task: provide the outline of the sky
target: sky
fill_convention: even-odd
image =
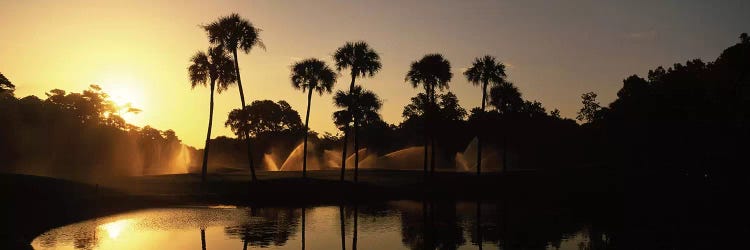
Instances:
[[[460,105],[469,110],[481,103],[481,90],[467,82],[462,73],[475,58],[486,54],[493,55],[507,66],[508,79],[517,85],[526,100],[539,100],[548,111],[558,108],[564,117],[573,118],[580,107],[580,94],[591,91],[598,92],[600,103],[607,104],[613,101],[625,78],[634,74],[643,76],[651,69],[697,58],[712,62],[723,49],[736,43],[741,32],[750,32],[750,1],[498,1],[330,1],[270,1],[111,1],[0,0],[0,71],[16,85],[16,96],[36,95],[43,98],[51,88],[79,92],[96,83],[118,103],[130,102],[144,111],[124,118],[139,126],[149,125],[162,130],[173,129],[186,144],[202,148],[207,126],[209,94],[208,88],[190,89],[187,71],[190,56],[209,47],[205,33],[199,26],[234,12],[249,20],[262,31],[260,35],[267,49],[254,48],[249,54],[239,54],[239,64],[246,100],[286,100],[304,118],[306,95],[292,87],[289,77],[291,63],[312,57],[332,63],[332,53],[347,41],[366,41],[380,54],[383,68],[374,78],[358,79],[357,83],[379,95],[385,101],[381,113],[386,122],[397,124],[402,121],[401,110],[420,89],[414,89],[403,79],[411,63],[430,53],[441,53],[451,62],[453,74],[449,89],[458,96]],[[310,126],[315,131],[337,133],[331,117],[335,109],[331,94],[313,95]],[[230,110],[240,107],[238,89],[234,87],[217,95],[212,137],[234,134],[223,125]],[[350,80],[344,71],[334,89],[346,89]]]

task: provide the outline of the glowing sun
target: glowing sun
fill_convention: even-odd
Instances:
[[[119,115],[128,122],[133,123],[139,120],[138,112],[128,112],[136,110],[140,111],[144,109],[145,103],[144,93],[140,82],[133,78],[128,76],[114,76],[112,77],[108,77],[101,83],[102,91],[107,94],[118,110]]]

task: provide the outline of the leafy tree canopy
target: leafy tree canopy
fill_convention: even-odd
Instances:
[[[297,131],[302,129],[302,125],[300,115],[286,102],[282,100],[275,103],[269,100],[259,100],[252,103],[242,110],[236,108],[230,112],[227,120],[225,126],[229,127],[240,138],[244,137],[245,131],[252,136],[257,136],[264,133],[273,132]]]

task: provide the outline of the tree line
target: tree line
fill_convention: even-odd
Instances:
[[[742,157],[740,139],[747,137],[747,52],[748,36],[743,32],[739,43],[725,50],[715,62],[705,63],[698,59],[666,69],[659,67],[650,71],[647,80],[635,75],[626,78],[616,100],[607,107],[600,105],[593,91],[582,95],[582,108],[576,118],[582,122],[583,126],[570,119],[560,117],[559,109],[548,111],[539,101],[523,99],[520,89],[508,80],[504,64],[491,55],[479,56],[463,74],[470,83],[479,87],[482,93],[481,107],[467,111],[458,104],[458,99],[448,89],[453,76],[450,62],[439,54],[428,54],[412,63],[404,81],[413,87],[424,89],[403,110],[404,121],[397,125],[384,123],[378,113],[383,104],[376,94],[356,84],[356,79],[375,76],[382,67],[378,53],[364,41],[348,42],[334,51],[335,70],[316,58],[305,59],[292,65],[290,77],[292,86],[308,94],[307,114],[311,106],[313,92],[330,94],[340,72],[350,74],[349,92],[339,91],[334,95],[334,104],[341,109],[333,113],[334,124],[343,132],[343,138],[331,135],[315,138],[323,149],[342,148],[341,177],[343,181],[348,151],[352,149],[356,182],[361,144],[369,151],[386,153],[412,145],[423,145],[422,167],[425,175],[433,173],[440,162],[453,157],[475,138],[477,147],[474,165],[478,175],[482,170],[482,154],[487,152],[486,147],[501,149],[501,170],[511,167],[535,169],[556,168],[549,165],[566,166],[620,165],[634,164],[645,169],[657,165],[659,170],[674,168],[694,168],[697,162],[679,153],[695,153],[706,166],[721,161],[726,169]],[[298,133],[306,146],[309,135],[307,115],[304,124],[288,127],[288,134]],[[234,116],[226,124],[233,124],[233,131],[244,133],[242,124],[251,124],[251,120],[242,120]],[[711,143],[719,143],[724,150],[705,147]],[[232,112],[248,112],[241,108]],[[268,152],[266,148],[254,152]],[[487,111],[488,103],[493,109]]]
[[[119,107],[112,102],[99,86],[93,85],[81,92],[69,92],[59,89],[48,91],[44,99],[33,96],[19,98],[15,97],[13,84],[3,75],[3,87],[0,93],[0,144],[3,148],[0,152],[0,171],[60,177],[74,179],[94,180],[98,177],[117,175],[128,175],[182,173],[191,164],[190,159],[196,159],[197,149],[183,145],[173,130],[160,131],[149,126],[139,127],[127,123],[121,116],[125,113],[138,113],[139,109],[127,106]]]
[[[319,94],[330,93],[340,73],[348,73],[351,78],[348,92],[338,91],[333,102],[341,109],[333,114],[335,124],[343,131],[341,166],[341,181],[345,176],[348,142],[351,133],[353,138],[354,170],[354,182],[358,179],[360,139],[359,133],[361,125],[372,126],[380,120],[378,112],[382,104],[377,95],[356,84],[356,78],[374,77],[382,67],[379,54],[364,41],[348,42],[334,51],[335,70],[318,58],[305,59],[292,64],[290,78],[293,87],[307,93],[307,107],[304,124],[302,174],[306,177],[309,130],[309,112],[312,105],[313,91]],[[251,176],[255,180],[255,163],[258,158],[253,156],[249,126],[252,122],[250,107],[245,105],[237,60],[237,48],[247,53],[255,46],[265,47],[259,37],[260,30],[249,21],[236,14],[232,14],[202,27],[206,31],[210,47],[207,52],[197,52],[191,60],[191,65],[188,69],[192,87],[208,84],[211,90],[209,122],[202,167],[202,175],[204,179],[208,163],[213,113],[213,94],[215,90],[222,91],[232,84],[237,83],[243,106],[231,113],[229,123],[239,138],[245,139]],[[463,120],[467,112],[458,106],[458,101],[452,93],[437,94],[448,89],[453,76],[449,61],[440,54],[429,54],[412,63],[404,79],[415,88],[422,88],[424,92],[417,96],[404,112],[404,118],[420,120],[418,128],[423,136],[422,144],[424,149],[423,166],[424,174],[434,173],[436,166],[436,143],[439,131],[443,124],[439,112],[456,111],[456,120]],[[482,96],[481,109],[471,111],[477,125],[494,119],[485,109],[488,102],[496,108],[497,113],[508,115],[515,112],[527,113],[531,116],[549,116],[539,102],[523,101],[517,88],[506,79],[505,66],[493,56],[485,55],[476,59],[464,75],[470,83],[481,86]],[[486,139],[492,139],[492,134],[477,133],[469,136],[477,138],[476,171],[481,174],[482,147]],[[437,98],[445,102],[454,102],[455,110],[440,108]],[[560,122],[565,123],[559,116],[559,111],[555,111]],[[382,124],[378,124],[382,128],[394,130]]]
[[[577,166],[615,165],[622,168],[678,173],[699,178],[729,178],[747,170],[735,166],[745,158],[750,100],[748,76],[750,62],[750,41],[744,32],[738,43],[724,50],[715,61],[706,63],[698,59],[650,70],[646,78],[635,75],[626,78],[614,101],[608,105],[600,104],[594,91],[582,95],[582,107],[577,116],[582,125],[561,116],[558,110],[549,111],[538,101],[524,99],[522,93],[507,77],[504,64],[491,55],[477,57],[462,75],[482,92],[481,106],[467,111],[449,89],[453,76],[450,62],[440,54],[428,54],[412,63],[403,80],[414,88],[423,89],[402,109],[403,122],[388,125],[378,113],[384,102],[375,93],[355,83],[357,79],[376,76],[382,67],[377,51],[364,41],[347,42],[333,52],[333,68],[317,58],[304,59],[293,64],[290,70],[290,84],[308,95],[304,124],[299,113],[284,101],[256,100],[245,106],[237,59],[239,51],[247,53],[254,47],[266,48],[260,38],[260,30],[236,13],[202,26],[210,45],[207,51],[197,52],[190,59],[188,71],[191,87],[208,86],[211,92],[207,135],[204,150],[188,149],[200,162],[200,171],[204,179],[209,166],[248,166],[255,181],[255,167],[266,165],[264,158],[268,152],[290,153],[301,140],[304,148],[302,175],[306,176],[307,154],[322,155],[324,150],[341,149],[341,179],[344,180],[348,155],[354,155],[354,181],[358,175],[360,150],[365,146],[367,153],[385,154],[412,146],[422,146],[422,170],[426,176],[441,168],[455,168],[455,157],[476,139],[471,163],[478,175],[488,169],[555,169]],[[78,94],[52,89],[44,100],[33,96],[18,99],[14,95],[14,84],[0,73],[1,120],[3,145],[10,145],[10,149],[0,152],[7,162],[33,165],[44,158],[87,171],[93,166],[112,169],[104,159],[117,159],[115,145],[131,144],[143,151],[146,144],[154,151],[179,152],[176,145],[181,145],[174,132],[136,127],[125,122],[118,113],[140,111],[136,109],[116,109],[97,85]],[[319,133],[309,130],[309,111],[312,107],[313,91],[321,95],[333,92],[333,86],[341,73],[349,73],[349,91],[336,91],[332,99],[338,109],[330,117],[343,136]],[[225,92],[236,83],[243,106],[230,112],[225,123],[236,135],[237,139],[222,137],[212,139],[214,92]],[[110,157],[86,155],[87,150],[107,150]],[[112,160],[113,165],[127,165],[133,162]],[[308,140],[312,140],[317,147],[307,150]]]

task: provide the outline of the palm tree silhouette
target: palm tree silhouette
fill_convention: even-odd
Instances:
[[[231,58],[222,49],[215,47],[210,47],[207,53],[202,51],[197,52],[190,60],[191,64],[188,68],[188,72],[192,89],[199,85],[205,86],[208,82],[210,86],[210,103],[208,129],[204,149],[204,154],[202,164],[202,172],[201,179],[204,183],[206,179],[208,155],[211,135],[214,105],[214,94],[215,90],[220,93],[228,88],[229,85],[236,81],[236,77]]]
[[[361,86],[355,86],[349,93],[339,90],[334,96],[334,105],[340,108],[344,108],[344,110],[336,111],[333,116],[335,124],[346,130],[350,121],[354,120],[354,124],[359,124],[363,122],[370,122],[381,119],[378,112],[382,106],[382,102],[374,92],[368,90],[364,90]],[[358,141],[356,138],[356,130],[357,126],[355,125],[355,157],[354,180],[355,184],[358,180],[358,164],[355,162],[358,161],[357,153],[358,149]],[[343,180],[343,169],[345,165],[342,163],[342,171],[341,180]],[[344,158],[341,162],[347,161]],[[343,157],[347,157],[345,153]]]
[[[333,56],[337,71],[341,71],[344,69],[350,69],[351,81],[349,89],[350,96],[354,90],[356,77],[373,77],[382,67],[379,56],[366,42],[362,41],[357,42],[347,42],[342,47],[338,48]],[[344,138],[342,154],[341,175],[341,181],[344,181],[347,153],[347,145],[349,129],[349,120],[344,124]],[[355,182],[357,181],[358,163],[358,138],[357,134],[358,126],[358,121],[354,118],[354,150],[355,158],[354,162],[355,166]],[[350,108],[349,113],[354,113]],[[356,98],[351,102],[357,102]],[[347,107],[353,107],[353,104]]]
[[[239,93],[241,101],[242,109],[246,106],[245,102],[244,93],[240,76],[237,57],[237,52],[240,48],[246,55],[253,47],[258,46],[265,49],[265,46],[259,37],[260,29],[254,27],[251,22],[241,17],[235,13],[233,13],[228,16],[222,17],[215,21],[202,27],[208,33],[209,42],[233,54],[234,69],[237,77],[237,84],[239,89]],[[251,176],[253,181],[257,180],[253,161],[250,138],[245,132],[245,139],[248,149],[248,159],[251,172]]]
[[[491,88],[490,93],[490,105],[494,106],[499,114],[506,115],[520,111],[524,102],[518,89],[512,82],[504,81],[503,82]],[[504,135],[503,138],[503,144],[502,167],[501,172],[507,171],[508,162],[507,157],[507,131],[503,130]]]
[[[413,88],[417,88],[420,84],[424,89],[429,101],[425,111],[425,134],[424,138],[425,142],[424,149],[424,175],[427,176],[428,152],[429,131],[428,126],[431,117],[436,109],[435,94],[435,88],[441,89],[447,89],[452,76],[450,63],[440,54],[428,54],[418,61],[412,62],[410,69],[406,75],[405,80],[411,83]],[[431,141],[432,154],[430,162],[431,164],[431,172],[434,173],[435,167],[434,137]]]
[[[303,92],[308,91],[306,116],[305,123],[305,134],[303,150],[303,178],[306,178],[306,168],[307,164],[306,160],[307,156],[307,146],[309,131],[309,119],[311,100],[313,91],[317,91],[321,95],[325,92],[330,94],[337,77],[336,73],[327,65],[322,61],[314,58],[310,58],[296,63],[292,66],[291,80],[292,84],[295,89],[301,89]]]
[[[495,58],[489,55],[485,55],[484,57],[476,58],[470,68],[463,73],[469,82],[476,86],[481,84],[482,94],[482,98],[480,118],[480,123],[482,123],[482,118],[484,114],[487,101],[487,88],[489,84],[498,85],[504,82],[506,77],[505,66],[500,62],[496,62]],[[482,151],[481,128],[478,132],[477,141],[477,175],[481,175],[481,163]]]
[[[490,97],[489,104],[495,107],[497,111],[501,114],[507,114],[516,112],[520,110],[523,104],[523,100],[520,92],[516,86],[511,82],[505,81],[493,87],[490,90]]]

